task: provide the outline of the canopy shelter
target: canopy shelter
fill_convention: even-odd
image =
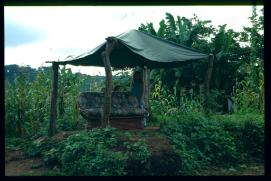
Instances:
[[[159,38],[136,30],[130,30],[115,37],[117,40],[118,44],[115,48],[110,55],[110,62],[112,67],[117,68],[131,67],[142,66],[146,66],[149,68],[160,68],[177,67],[189,62],[207,58],[209,56],[194,49],[189,48],[176,43]],[[105,42],[100,45],[92,50],[70,60],[59,62],[60,65],[69,64],[79,66],[105,66],[101,60],[101,53],[105,50],[106,42]]]
[[[118,68],[123,68],[128,67],[132,68],[137,66],[148,68],[168,68],[181,66],[196,61],[209,58],[209,66],[206,76],[206,92],[209,93],[209,83],[213,62],[212,64],[213,57],[191,48],[169,41],[135,30],[131,30],[114,37],[110,37],[106,38],[107,41],[90,51],[82,54],[76,57],[73,57],[64,61],[53,62],[53,73],[51,105],[51,113],[49,134],[54,134],[55,127],[56,113],[57,82],[58,76],[58,65],[64,65],[68,64],[76,66],[96,66],[105,67],[106,75],[105,104],[103,118],[104,126],[109,121],[108,118],[110,111],[112,88],[112,76],[111,67]]]

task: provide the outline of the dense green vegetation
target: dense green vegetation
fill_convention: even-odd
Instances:
[[[158,30],[154,30],[153,23],[140,24],[139,30],[155,36],[197,49],[207,54],[211,53],[215,55],[213,73],[210,87],[212,93],[209,102],[213,104],[212,111],[219,112],[226,112],[224,103],[226,98],[230,96],[235,100],[235,108],[239,111],[245,111],[258,110],[263,111],[263,50],[264,46],[263,41],[263,15],[256,14],[256,9],[254,9],[251,19],[252,27],[246,27],[240,32],[236,32],[232,29],[228,29],[226,24],[222,25],[217,28],[212,26],[211,21],[204,21],[199,19],[196,15],[191,19],[178,16],[175,18],[170,13],[166,13],[166,18],[160,21]],[[151,71],[151,79],[154,84],[158,84],[160,80],[161,85],[175,94],[178,99],[182,94],[192,94],[195,98],[203,92],[203,86],[207,67],[207,63],[202,61],[189,64],[178,68],[170,69],[155,69]]]
[[[63,67],[59,70],[59,84],[57,105],[58,107],[57,130],[59,134],[63,132],[71,134],[60,139],[56,137],[48,137],[49,107],[51,84],[51,69],[42,67],[36,70],[30,68],[13,65],[5,66],[5,148],[10,150],[21,149],[28,158],[40,157],[44,160],[46,167],[54,169],[53,175],[192,175],[196,175],[209,166],[230,167],[236,165],[251,163],[263,163],[264,158],[264,122],[263,39],[263,16],[256,13],[255,8],[251,19],[252,27],[244,27],[243,31],[237,32],[222,25],[217,28],[212,26],[210,21],[199,20],[196,16],[191,19],[178,16],[174,18],[170,13],[166,14],[165,20],[161,20],[159,30],[154,30],[153,23],[141,24],[139,30],[165,39],[197,49],[205,53],[211,53],[215,54],[214,67],[211,83],[211,92],[208,101],[210,112],[206,115],[204,106],[203,85],[207,66],[206,62],[197,62],[173,69],[151,69],[151,91],[150,100],[152,112],[149,121],[150,126],[160,126],[160,130],[155,133],[141,131],[137,132],[129,131],[121,131],[111,127],[94,129],[90,131],[86,131],[84,126],[86,122],[79,114],[75,101],[81,91],[101,91],[104,86],[104,77],[83,75],[79,73],[73,74],[70,69]],[[166,139],[171,144],[164,146],[171,150],[170,154],[162,153],[165,157],[158,158],[149,138]],[[113,86],[119,86],[121,90],[128,90],[130,83],[130,76],[129,71],[123,70],[113,77]],[[228,110],[227,98],[231,98],[233,102],[233,110]]]
[[[219,116],[207,118],[198,114],[190,115],[192,114],[175,117],[168,117],[164,119],[164,123],[161,130],[167,135],[177,151],[181,156],[183,160],[183,165],[182,174],[196,174],[201,169],[208,165],[228,167],[235,164],[248,163],[252,161],[263,161],[264,157],[264,131],[263,117],[254,115],[238,116],[237,115],[233,116],[221,117]]]

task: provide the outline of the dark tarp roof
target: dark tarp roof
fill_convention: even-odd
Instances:
[[[135,30],[131,30],[114,37],[118,39],[118,46],[111,52],[110,57],[111,66],[115,68],[131,67],[142,66],[148,66],[149,68],[172,67],[180,66],[186,63],[197,60],[208,58],[208,55],[205,54],[198,51],[175,43],[170,41],[164,40],[160,38]],[[69,64],[77,66],[99,66],[103,67],[103,63],[101,57],[101,53],[105,50],[106,42],[100,45],[92,50],[70,60],[58,62],[60,65]]]

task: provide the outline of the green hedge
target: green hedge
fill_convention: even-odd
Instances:
[[[264,120],[263,115],[252,113],[250,114],[239,114],[229,115],[217,116],[213,116],[214,119],[218,121],[222,124],[224,130],[229,131],[233,137],[235,141],[237,149],[237,151],[243,154],[245,160],[251,160],[262,161],[264,158]]]
[[[63,140],[57,147],[53,147],[44,154],[45,161],[47,165],[53,167],[58,166],[61,170],[63,172],[69,175],[101,176],[107,176],[111,175],[115,176],[126,175],[130,175],[133,169],[138,167],[142,170],[150,157],[147,145],[141,140],[133,142],[121,142],[117,130],[113,128],[106,128],[102,129],[98,128],[90,131],[82,131]],[[129,162],[133,162],[133,168],[129,171]],[[136,173],[140,175],[142,173]]]
[[[255,161],[263,161],[264,149],[264,127],[263,116],[257,115],[235,115],[215,116],[207,117],[202,114],[188,114],[176,117],[167,117],[161,124],[161,131],[166,134],[175,148],[177,152],[182,156],[183,162],[181,174],[187,175],[194,174],[206,165],[212,165],[227,166],[239,163],[248,162],[252,160]]]
[[[172,146],[168,144],[167,139],[164,135],[158,132],[138,131],[121,131],[114,128],[98,128],[88,131],[78,131],[67,137],[65,136],[57,135],[51,138],[47,137],[42,137],[32,140],[26,140],[22,146],[21,146],[28,157],[41,157],[45,160],[45,165],[50,168],[56,170],[60,173],[66,175],[104,176],[110,175],[114,176],[127,175],[135,176],[146,175],[178,175],[181,164],[181,158],[172,148]],[[17,140],[7,138],[6,146],[11,149],[13,144],[19,141]],[[150,138],[154,138],[160,146],[153,148],[151,148],[154,143],[150,144]]]

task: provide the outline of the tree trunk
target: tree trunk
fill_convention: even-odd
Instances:
[[[180,78],[178,77],[176,85],[176,94],[177,102],[178,106],[181,106],[181,89]]]
[[[143,96],[144,96],[145,109],[150,113],[151,110],[150,107],[149,94],[150,96],[150,84],[149,79],[150,73],[150,69],[148,69],[145,65],[143,71],[143,72],[144,90]]]
[[[104,94],[105,98],[104,103],[104,108],[101,123],[102,123],[102,127],[106,127],[109,126],[109,118],[111,109],[112,95],[112,73],[111,68],[110,61],[109,57],[108,52],[104,51],[102,54],[102,58],[105,69],[106,77],[106,85]]]
[[[22,129],[23,131],[22,127],[23,115],[22,117],[23,113],[23,112],[21,108],[19,107],[18,113],[18,117],[17,126],[16,133],[20,136],[24,135],[23,134],[23,132]]]
[[[209,113],[209,101],[210,83],[212,72],[213,66],[213,62],[214,58],[213,54],[211,54],[209,55],[208,68],[206,73],[205,82],[205,108],[206,112]]]
[[[57,110],[56,101],[57,103],[57,98],[58,80],[58,69],[59,67],[57,63],[53,63],[52,66],[53,71],[52,78],[53,78],[52,80],[51,97],[50,114],[49,131],[49,136],[53,136],[56,132],[56,126]]]
[[[105,68],[106,78],[106,86],[104,95],[105,95],[104,103],[104,107],[103,112],[101,119],[101,123],[102,127],[106,127],[109,126],[110,122],[109,121],[111,108],[112,98],[112,74],[110,60],[109,56],[110,54],[117,45],[117,39],[113,37],[109,37],[105,39],[107,40],[105,51],[101,53],[103,63]]]
[[[59,116],[62,117],[64,116],[64,93],[63,92],[59,93],[61,94],[59,98]]]
[[[74,119],[76,127],[79,125],[79,113],[80,115],[78,104],[77,105],[76,100],[74,100],[75,104],[74,111]]]

